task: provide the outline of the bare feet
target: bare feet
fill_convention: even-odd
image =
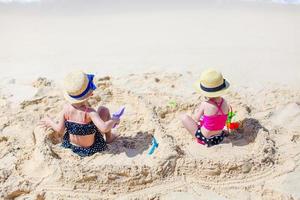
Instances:
[[[106,142],[108,143],[112,143],[115,139],[119,137],[119,134],[112,130],[112,132],[108,133],[106,133],[105,137],[106,135]]]

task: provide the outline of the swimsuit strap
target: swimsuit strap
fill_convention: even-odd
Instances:
[[[64,114],[65,120],[70,120],[70,108],[69,105]]]
[[[86,106],[85,110],[84,111],[84,121],[87,122],[88,120],[87,112],[88,113],[87,111],[90,109]]]
[[[220,103],[219,105],[216,101],[212,100],[211,101],[216,105],[218,110],[217,111],[215,114],[216,116],[220,111],[223,116],[224,114],[224,113],[221,108],[222,105],[224,101],[224,99],[222,98]]]
[[[81,119],[79,123],[84,123],[88,122],[88,113],[89,107],[85,106],[84,111],[83,121],[81,121],[82,119],[82,117],[80,117]],[[64,115],[66,120],[68,121],[72,121],[70,115],[71,117],[70,113],[71,107],[69,107]]]

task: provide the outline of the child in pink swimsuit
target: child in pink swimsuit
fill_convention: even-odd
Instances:
[[[208,69],[201,74],[200,80],[196,82],[196,87],[208,100],[201,103],[196,110],[194,118],[186,114],[182,118],[182,122],[184,126],[196,139],[198,143],[205,145],[209,147],[218,144],[222,142],[225,136],[225,132],[223,130],[226,123],[227,118],[229,110],[229,106],[224,98],[220,96],[225,93],[229,86],[229,84],[223,77],[221,73],[216,71],[212,69]]]

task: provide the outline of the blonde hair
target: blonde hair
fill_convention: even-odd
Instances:
[[[207,96],[204,97],[206,101],[210,100],[214,100],[220,98],[221,98],[221,96],[215,97],[205,97]]]

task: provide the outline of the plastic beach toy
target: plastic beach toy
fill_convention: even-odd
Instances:
[[[118,119],[122,118],[120,117],[124,114],[125,108],[124,106],[120,108],[117,112],[113,113],[112,119],[113,118]]]
[[[148,153],[148,155],[152,155],[154,152],[156,148],[158,148],[159,143],[158,145],[157,141],[153,135],[152,141],[152,145]]]
[[[239,128],[239,123],[237,122],[233,122],[228,124],[227,123],[227,128],[232,129],[230,130],[235,130]]]
[[[170,100],[168,103],[168,106],[174,109],[175,107],[176,109],[177,104],[178,103],[174,100]]]
[[[240,124],[237,122],[232,122],[232,118],[236,115],[234,112],[230,111],[228,114],[228,117],[226,123],[226,127],[231,130],[235,130],[238,129]]]
[[[113,113],[113,118],[121,119],[119,118],[124,114],[125,108],[124,106],[120,108],[117,112]]]

